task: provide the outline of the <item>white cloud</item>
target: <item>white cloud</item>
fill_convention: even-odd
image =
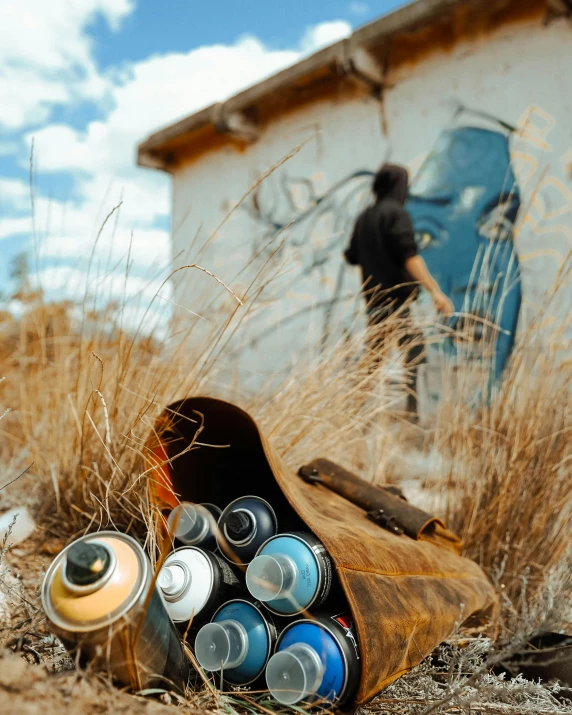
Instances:
[[[169,265],[170,260],[169,231],[152,227],[154,220],[167,201],[167,192],[160,199],[134,182],[127,186],[123,195],[124,203],[110,215],[114,207],[119,205],[121,197],[120,188],[101,187],[92,199],[87,199],[76,205],[42,197],[36,198],[34,205],[34,223],[37,243],[34,252],[43,260],[56,259],[68,262],[72,260],[85,263],[92,257],[101,270],[107,270],[113,265],[126,260],[129,252],[136,268],[141,270],[151,266],[158,268]],[[31,218],[19,218],[6,221],[13,228],[19,228],[31,233]],[[0,220],[0,236],[4,223]],[[100,186],[96,179],[93,186]],[[124,272],[124,267],[119,267],[120,272]],[[157,202],[153,209],[153,198]]]
[[[34,141],[36,155],[41,162],[42,170],[47,171],[56,171],[69,169],[92,172],[97,168],[98,158],[94,153],[95,147],[89,147],[86,141],[82,141],[80,133],[68,125],[62,125],[58,124],[45,127],[36,132],[32,133],[28,136],[28,142]]]
[[[71,99],[71,88],[57,79],[53,79],[42,73],[37,73],[36,68],[22,67],[12,67],[4,65],[0,81],[0,125],[14,129],[32,123],[39,123],[47,119],[50,114],[50,107],[56,104],[62,104]]]
[[[112,29],[117,29],[121,21],[134,8],[131,0],[31,0],[19,0],[15,2],[0,2],[0,64],[2,71],[0,78],[0,125],[13,129],[45,120],[49,116],[50,108],[57,104],[88,97],[93,98],[102,97],[107,83],[98,73],[92,58],[91,43],[86,27],[98,16],[103,17]]]
[[[22,181],[16,179],[0,178],[0,215],[15,211],[22,211],[27,209],[30,205],[30,189],[28,184]]]
[[[158,270],[166,270],[170,262],[169,232],[158,229],[137,229],[132,232],[121,229],[115,229],[111,223],[105,232],[95,244],[95,236],[85,236],[82,225],[79,231],[66,227],[65,231],[53,233],[39,240],[39,258],[44,259],[55,259],[66,261],[81,258],[84,266],[93,253],[93,260],[99,270],[108,270],[117,265],[119,272],[124,272],[124,266],[131,249],[130,259],[138,269],[148,270],[153,265]]]
[[[135,146],[145,135],[163,125],[226,97],[296,61],[304,54],[347,35],[350,29],[347,23],[339,21],[319,25],[307,31],[298,50],[269,50],[256,38],[244,37],[233,46],[215,45],[197,48],[185,53],[172,53],[154,56],[125,68],[110,93],[112,108],[105,119],[91,122],[83,133],[63,124],[47,126],[34,134],[35,152],[43,171],[76,171],[76,190],[84,204],[79,212],[84,218],[83,236],[92,235],[97,213],[94,208],[103,196],[107,196],[99,216],[100,221],[123,194],[124,202],[121,212],[121,226],[126,234],[134,226],[144,228],[159,217],[168,215],[169,209],[166,177],[150,172],[143,172],[135,167]],[[70,234],[69,230],[56,238],[49,239],[42,247],[47,256],[51,250],[66,251],[65,240]],[[66,226],[72,221],[81,224],[81,216],[76,213],[67,216]],[[76,237],[80,232],[78,224],[70,231]],[[75,240],[69,250],[78,250]]]
[[[346,21],[334,21],[330,22],[325,22],[308,29],[303,37],[301,45],[304,51],[311,52],[334,43],[348,36],[351,32],[351,27]]]
[[[29,233],[31,230],[31,220],[28,218],[12,218],[8,219],[4,219],[0,220],[0,240]]]
[[[293,62],[300,56],[298,51],[269,51],[258,41],[252,38],[244,38],[233,46],[216,45],[198,48],[187,53],[173,53],[156,56],[132,65],[125,70],[121,80],[111,91],[112,110],[105,119],[91,122],[83,134],[63,125],[48,126],[35,134],[35,141],[44,170],[78,169],[91,172],[123,169],[133,173],[136,144],[145,134],[226,97]]]
[[[355,15],[363,15],[367,14],[370,8],[368,4],[364,2],[357,1],[351,2],[348,8],[349,12]]]
[[[159,127],[226,97],[297,61],[303,56],[348,34],[351,26],[341,21],[324,23],[308,30],[297,47],[290,50],[271,50],[254,37],[244,37],[231,46],[219,45],[203,46],[184,53],[167,53],[125,66],[105,79],[95,73],[85,30],[89,18],[100,11],[111,24],[120,22],[132,5],[127,0],[56,0],[56,15],[70,4],[81,6],[72,15],[77,18],[77,26],[69,27],[69,16],[61,27],[56,21],[49,23],[50,38],[41,40],[44,49],[27,57],[28,67],[40,61],[43,52],[51,56],[49,70],[59,68],[62,77],[75,76],[78,66],[85,77],[73,91],[96,94],[98,85],[106,84],[106,116],[90,122],[83,131],[65,124],[45,124],[33,133],[35,161],[43,175],[50,172],[70,172],[74,178],[73,201],[66,203],[48,200],[41,196],[36,199],[36,223],[40,256],[44,261],[84,259],[73,269],[82,273],[101,224],[113,206],[123,199],[121,210],[109,222],[97,242],[94,259],[99,267],[109,268],[127,255],[133,231],[132,257],[136,276],[147,266],[166,266],[170,259],[168,232],[155,227],[169,215],[168,178],[160,173],[137,169],[135,162],[136,144]],[[57,76],[37,69],[35,113],[49,111],[46,87]],[[31,220],[16,216],[0,222],[0,236],[29,231]],[[34,105],[34,97],[20,103],[15,111],[29,117]],[[11,186],[13,207],[20,208],[25,198],[19,187]],[[53,39],[64,36],[66,27],[71,37],[66,49],[61,49]],[[71,92],[67,82],[61,82],[53,91]],[[16,96],[16,78],[12,77],[10,91]],[[22,168],[28,165],[27,151],[22,154]],[[61,94],[61,101],[75,101],[75,97]],[[8,119],[15,123],[15,114]]]
[[[109,94],[113,108],[104,119],[91,122],[83,133],[64,125],[52,125],[34,133],[38,153],[44,170],[80,170],[89,172],[123,170],[133,175],[136,144],[149,132],[222,99],[297,61],[301,56],[348,35],[351,29],[347,22],[337,21],[320,24],[306,31],[298,50],[269,50],[256,38],[244,37],[233,46],[215,45],[197,48],[185,53],[172,53],[155,56],[127,67]]]
[[[40,287],[51,300],[70,300],[78,306],[76,318],[81,321],[83,311],[79,305],[86,298],[88,307],[94,305],[101,308],[112,303],[118,306],[117,317],[125,329],[147,333],[154,333],[158,339],[164,339],[167,335],[169,307],[172,296],[172,286],[168,283],[164,284],[164,276],[141,277],[129,275],[126,281],[125,273],[94,271],[88,272],[84,269],[72,266],[59,265],[33,272],[30,277],[33,286]]]
[[[125,274],[113,273],[102,273],[89,276],[85,271],[72,266],[63,265],[44,269],[33,274],[32,278],[35,284],[42,287],[46,291],[54,292],[76,301],[83,296],[86,291],[91,296],[101,296],[111,300],[123,300],[146,303],[150,302],[156,294],[160,294],[163,299],[171,299],[172,292],[169,284],[162,285],[163,278],[130,276],[126,282]]]
[[[86,66],[91,64],[88,36],[85,32],[86,26],[99,14],[103,16],[112,29],[117,29],[121,20],[133,9],[133,3],[129,0],[51,0],[47,3],[43,0],[18,0],[18,2],[4,3],[0,6],[0,27],[2,31],[0,46],[0,61],[27,63],[50,70],[68,70],[78,65]]]
[[[17,154],[20,147],[19,143],[15,141],[4,141],[0,140],[0,157],[13,155]]]

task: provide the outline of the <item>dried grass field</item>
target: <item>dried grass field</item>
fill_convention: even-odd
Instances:
[[[504,380],[488,403],[470,406],[462,383],[445,395],[437,416],[423,427],[409,423],[397,409],[396,394],[405,389],[395,381],[393,344],[387,341],[375,372],[363,350],[364,336],[358,331],[321,353],[302,358],[287,380],[246,396],[217,369],[231,332],[240,331],[242,319],[256,306],[259,285],[238,296],[212,276],[212,295],[224,295],[227,314],[215,325],[209,340],[193,341],[193,323],[175,345],[141,329],[125,328],[123,303],[100,308],[87,296],[76,304],[49,303],[32,291],[20,295],[21,316],[0,315],[0,511],[26,505],[38,523],[31,537],[9,549],[9,536],[0,552],[0,711],[27,714],[40,713],[265,713],[285,711],[262,694],[220,693],[209,683],[183,701],[167,693],[145,697],[120,692],[95,673],[76,668],[51,635],[38,599],[44,569],[63,546],[85,531],[109,528],[128,532],[142,541],[153,561],[158,557],[157,528],[160,515],[149,499],[150,469],[146,458],[147,442],[158,416],[168,404],[189,394],[210,394],[238,402],[256,418],[287,464],[295,468],[319,452],[372,480],[399,483],[414,503],[430,504],[464,540],[465,554],[479,562],[498,589],[502,601],[501,628],[496,643],[460,631],[435,655],[384,691],[367,710],[373,713],[572,713],[572,705],[561,699],[558,687],[507,678],[495,668],[540,629],[570,627],[570,474],[572,469],[570,390],[572,371],[569,349],[569,323],[547,332],[551,303],[571,277],[569,263],[531,326],[520,335]],[[403,329],[398,315],[394,320],[394,337]]]

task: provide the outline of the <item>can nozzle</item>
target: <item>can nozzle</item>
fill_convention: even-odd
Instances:
[[[105,577],[109,570],[112,562],[112,558],[109,549],[102,544],[79,541],[69,547],[66,554],[64,573],[68,586],[81,588],[92,586]]]
[[[174,508],[169,515],[168,520],[168,527],[172,534],[184,544],[191,545],[198,543],[205,535],[209,528],[209,516],[205,509],[187,502],[183,502]]]
[[[253,597],[262,602],[267,602],[292,596],[298,580],[298,572],[295,562],[288,556],[284,554],[271,555],[261,555],[257,557],[249,564],[246,574],[246,586]]]
[[[225,534],[230,542],[238,544],[246,539],[252,534],[254,527],[254,522],[251,514],[244,510],[239,509],[235,511],[232,511],[226,516],[224,524]]]
[[[266,670],[266,682],[271,695],[280,703],[286,705],[292,705],[316,694],[321,684],[324,672],[324,666],[316,650],[306,643],[296,643],[281,651],[277,652],[270,658]]]
[[[195,643],[195,652],[197,660],[204,670],[211,671],[227,670],[238,667],[247,656],[249,644],[246,630],[242,624],[235,620],[226,620],[210,623],[202,627],[197,635]]]
[[[176,563],[163,566],[157,578],[157,583],[163,593],[167,597],[172,597],[177,595],[184,589],[190,577],[182,564]]]

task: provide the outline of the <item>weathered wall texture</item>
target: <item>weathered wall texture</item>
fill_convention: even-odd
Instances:
[[[248,319],[235,342],[247,348],[239,361],[245,380],[286,371],[306,345],[316,344],[324,330],[353,330],[359,301],[359,272],[343,264],[342,253],[356,213],[369,199],[370,176],[385,158],[409,165],[413,179],[409,207],[426,261],[459,311],[468,308],[495,319],[504,330],[498,345],[495,367],[499,375],[511,352],[516,327],[527,324],[572,246],[572,26],[563,18],[544,25],[540,20],[505,26],[478,40],[459,42],[450,52],[435,52],[413,66],[401,66],[381,102],[361,92],[321,101],[273,122],[258,141],[241,153],[229,147],[210,153],[176,171],[173,190],[173,252],[190,251],[188,255],[232,285],[245,287],[265,259],[275,250],[272,266],[283,268],[265,290],[261,305]],[[180,279],[174,301],[208,318],[214,287],[208,276],[194,272]],[[301,148],[238,206],[200,254],[196,251],[259,177],[297,146]],[[426,398],[437,400],[440,351],[432,351],[425,373]],[[569,309],[569,292],[559,300],[563,313]],[[458,350],[451,341],[449,353]]]

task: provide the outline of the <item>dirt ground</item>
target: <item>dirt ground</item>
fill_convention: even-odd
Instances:
[[[124,693],[96,677],[88,677],[74,669],[74,664],[60,644],[49,632],[40,604],[40,589],[45,570],[55,554],[65,545],[63,541],[50,537],[38,526],[36,532],[26,540],[6,552],[0,564],[0,712],[22,715],[48,715],[65,713],[83,715],[110,713],[125,715],[158,715],[173,713],[173,709],[160,702]],[[186,706],[176,712],[194,712]]]
[[[146,699],[122,693],[94,680],[79,676],[73,671],[50,675],[44,665],[31,665],[23,658],[5,650],[0,657],[0,710],[4,713],[12,713],[20,715],[50,715],[57,713],[65,713],[71,715],[100,715],[104,713],[119,715],[166,715],[174,712],[171,707]],[[192,712],[185,708],[176,712]]]

